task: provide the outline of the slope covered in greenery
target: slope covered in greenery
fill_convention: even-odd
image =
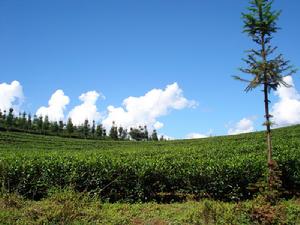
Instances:
[[[72,139],[12,132],[0,132],[0,182],[4,191],[15,192],[32,199],[39,199],[46,196],[50,188],[57,187],[61,188],[70,187],[77,191],[91,193],[111,202],[120,201],[127,201],[131,202],[156,200],[169,202],[206,197],[224,200],[237,200],[250,198],[256,190],[249,190],[249,184],[255,183],[262,177],[266,167],[266,149],[264,132],[233,136],[213,137],[207,139],[154,142],[103,141]],[[300,125],[274,130],[274,157],[278,161],[282,174],[283,187],[293,195],[300,188]]]

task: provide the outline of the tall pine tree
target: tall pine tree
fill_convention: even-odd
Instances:
[[[265,121],[267,141],[267,163],[269,169],[268,184],[269,189],[272,189],[273,172],[272,170],[274,162],[272,158],[271,125],[271,117],[269,110],[269,102],[270,104],[269,95],[272,90],[276,90],[281,85],[288,87],[290,86],[284,81],[284,77],[292,75],[295,71],[288,61],[284,59],[282,54],[275,54],[277,47],[274,47],[271,43],[273,36],[279,29],[276,23],[281,13],[280,11],[273,10],[273,1],[269,0],[250,0],[250,5],[247,13],[243,13],[242,15],[244,22],[244,32],[248,34],[248,35],[257,46],[257,48],[248,50],[247,58],[243,60],[247,66],[240,69],[241,72],[250,75],[251,79],[246,79],[236,76],[235,77],[236,79],[249,83],[245,90],[247,92],[252,90],[258,87],[262,87],[264,96]]]

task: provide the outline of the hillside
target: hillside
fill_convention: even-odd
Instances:
[[[93,193],[110,202],[120,201],[149,201],[153,200],[166,202],[184,200],[188,198],[197,199],[205,197],[224,200],[233,200],[248,199],[256,192],[248,190],[249,184],[257,182],[264,172],[265,168],[265,143],[264,132],[260,132],[235,136],[213,137],[204,139],[155,142],[101,141],[65,138],[9,132],[0,132],[0,182],[5,190],[15,191],[24,196],[33,199],[39,199],[47,195],[48,191],[54,187],[70,187],[76,191]],[[295,190],[300,190],[300,125],[274,130],[274,157],[278,162],[283,174],[283,186],[291,194],[296,194]]]
[[[184,148],[189,147],[197,148],[199,152],[204,152],[215,147],[219,147],[221,143],[233,145],[238,144],[241,139],[246,144],[264,144],[264,132],[258,132],[229,136],[209,137],[209,138],[185,140],[179,140],[156,142],[146,142],[124,141],[98,140],[93,140],[69,138],[54,136],[24,133],[22,132],[16,132],[0,131],[0,150],[29,150],[71,150],[73,151],[78,150],[91,151],[98,150],[113,150],[116,148],[123,151],[129,149],[132,151],[143,149],[143,150],[158,149],[156,150],[168,149],[174,145]],[[288,139],[287,142],[294,142],[300,135],[300,125],[297,125],[284,128],[274,129],[273,133],[275,145],[284,139]]]

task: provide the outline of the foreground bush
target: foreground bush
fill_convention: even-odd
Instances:
[[[251,201],[236,203],[228,203],[206,200],[199,202],[193,202],[191,201],[183,203],[167,204],[147,203],[143,204],[139,203],[134,204],[118,203],[112,204],[106,203],[102,203],[96,198],[80,193],[76,193],[67,189],[63,190],[51,192],[47,198],[37,202],[35,201],[26,200],[19,196],[14,194],[7,194],[0,196],[0,224],[20,224],[24,225],[45,224],[103,224],[107,225],[112,224],[180,224],[184,225],[193,224],[221,225],[236,224],[252,225],[259,224],[279,225],[283,224],[296,225],[300,224],[300,204],[298,200],[283,201],[274,206],[270,206],[259,198]]]

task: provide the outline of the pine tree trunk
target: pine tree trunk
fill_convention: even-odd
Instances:
[[[262,46],[261,52],[261,56],[263,61],[264,69],[264,91],[263,89],[264,95],[265,115],[266,121],[265,121],[267,140],[267,164],[269,172],[268,177],[268,187],[270,191],[272,188],[272,172],[273,168],[272,163],[272,152],[271,131],[271,126],[269,110],[268,88],[268,76],[266,68],[267,59],[266,54],[265,38],[265,34],[266,33],[262,32],[261,37],[261,48]],[[259,16],[262,23],[263,21],[262,6],[260,3],[259,10]]]
[[[267,139],[267,163],[269,171],[268,181],[268,185],[270,191],[272,187],[272,151],[271,132],[271,126],[269,110],[269,105],[268,92],[268,88],[266,83],[264,86],[264,94],[265,110],[265,114],[266,122],[265,120]]]

